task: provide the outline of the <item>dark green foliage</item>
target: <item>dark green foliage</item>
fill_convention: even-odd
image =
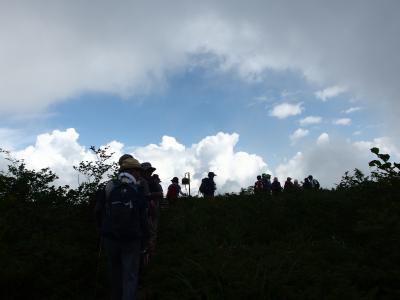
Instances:
[[[183,201],[163,216],[157,255],[146,274],[144,281],[146,289],[150,291],[154,299],[378,299],[396,299],[400,294],[400,255],[398,251],[400,227],[400,202],[379,192],[375,194],[339,190],[283,195],[268,200],[254,196],[219,197],[215,199],[192,199]]]
[[[268,199],[261,195],[251,195],[251,189],[243,191],[242,195],[226,195],[213,199],[191,198],[182,200],[162,214],[156,255],[142,276],[139,299],[366,299],[400,299],[400,237],[399,164],[389,162],[389,157],[379,153],[379,149],[373,148],[379,163],[370,163],[375,169],[370,179],[357,169],[353,174],[346,173],[337,189],[283,194]],[[54,187],[53,182],[57,177],[47,168],[37,172],[26,169],[24,163],[10,159],[9,173],[0,174],[0,299],[95,299],[108,299],[105,254],[98,260],[98,239],[94,223],[91,197],[96,188],[103,183],[113,166],[107,163],[107,154],[93,148],[99,155],[99,163],[82,162],[76,169],[92,179],[86,185],[73,189],[66,187]]]
[[[85,180],[79,186],[77,190],[76,196],[78,197],[78,201],[81,202],[90,201],[98,188],[104,184],[106,180],[114,176],[118,169],[118,165],[114,162],[110,162],[110,158],[112,157],[114,153],[107,153],[108,147],[95,149],[97,147],[91,146],[90,148],[97,158],[97,161],[82,161],[78,166],[74,166],[74,169],[80,173],[85,176]]]

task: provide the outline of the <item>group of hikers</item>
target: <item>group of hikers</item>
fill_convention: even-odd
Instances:
[[[304,190],[310,190],[314,189],[317,190],[321,187],[317,179],[314,179],[312,175],[310,175],[304,179],[301,185],[296,178],[292,183],[292,178],[288,176],[282,188],[281,184],[276,176],[271,183],[271,175],[264,173],[257,176],[257,180],[254,185],[254,193],[256,194],[277,195],[283,191],[288,192],[294,192]]]
[[[156,169],[148,162],[141,163],[130,154],[123,154],[119,160],[119,168],[117,176],[97,191],[96,196],[95,214],[97,227],[101,237],[101,246],[105,249],[108,258],[111,293],[111,300],[128,300],[136,299],[136,292],[140,273],[148,263],[155,251],[160,210],[160,203],[163,198],[163,189],[160,183],[161,181],[157,174],[153,174]],[[166,193],[166,200],[172,204],[181,196],[185,196],[180,187],[178,177],[173,177]],[[203,179],[199,191],[206,197],[213,197],[216,190],[216,186],[214,181],[215,173],[209,172],[207,177]]]
[[[120,157],[118,174],[96,193],[95,213],[97,226],[101,237],[101,246],[106,250],[109,266],[111,293],[111,300],[128,300],[136,299],[136,292],[140,273],[148,263],[155,252],[160,211],[160,203],[164,198],[163,190],[159,176],[153,172],[157,169],[148,162],[141,163],[130,154],[125,154]],[[254,194],[263,193],[267,195],[274,195],[283,192],[311,189],[319,189],[319,182],[310,175],[304,179],[302,185],[288,177],[283,188],[276,177],[271,181],[271,175],[265,173],[258,176],[254,186]],[[199,191],[205,198],[214,197],[216,186],[213,178],[217,175],[213,172],[209,172],[207,177],[202,179]],[[168,203],[174,204],[180,196],[187,196],[181,190],[178,177],[173,177],[167,191],[166,196]]]

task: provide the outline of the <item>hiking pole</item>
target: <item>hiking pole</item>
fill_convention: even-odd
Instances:
[[[98,248],[98,255],[97,259],[95,279],[95,286],[94,299],[96,300],[97,298],[97,293],[98,281],[100,265],[101,252],[102,248],[102,239],[103,238],[99,237]]]

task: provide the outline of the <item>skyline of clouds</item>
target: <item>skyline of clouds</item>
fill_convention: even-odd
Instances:
[[[339,182],[344,172],[358,168],[367,174],[369,173],[368,162],[374,158],[369,149],[373,147],[379,147],[382,153],[388,153],[392,156],[391,160],[398,161],[400,157],[400,149],[389,137],[380,137],[370,141],[360,140],[351,142],[347,140],[332,138],[325,132],[292,157],[281,162],[273,168],[269,168],[268,159],[256,154],[236,150],[239,139],[238,133],[226,133],[220,132],[214,135],[205,137],[194,144],[187,146],[178,142],[173,136],[163,136],[159,144],[128,146],[119,141],[111,141],[105,145],[109,147],[109,153],[114,152],[112,160],[116,162],[123,153],[130,153],[142,162],[150,161],[163,182],[164,190],[168,185],[173,176],[183,177],[186,172],[190,172],[192,177],[192,190],[195,194],[202,179],[210,171],[217,173],[216,181],[219,193],[232,192],[238,192],[242,188],[253,184],[257,175],[266,172],[278,177],[282,182],[289,176],[301,180],[310,174],[318,178],[322,186],[330,188]],[[95,155],[86,147],[79,143],[79,134],[73,127],[62,131],[56,130],[38,135],[35,143],[22,149],[16,149],[10,153],[17,158],[24,160],[28,168],[38,170],[48,167],[61,178],[56,182],[61,185],[67,184],[73,187],[86,180],[71,167],[85,160],[92,161],[96,160]],[[4,158],[0,158],[0,167],[4,172],[7,164]],[[325,159],[329,157],[335,159]]]
[[[173,137],[163,136],[160,143],[141,146],[129,147],[118,141],[112,141],[100,147],[109,147],[108,153],[114,153],[111,161],[117,162],[120,156],[125,153],[130,153],[141,162],[149,161],[157,168],[156,172],[160,175],[165,191],[174,176],[183,177],[186,172],[190,172],[192,180],[192,189],[196,194],[202,178],[206,176],[210,170],[217,174],[216,182],[220,193],[240,191],[240,187],[246,187],[252,184],[255,177],[263,172],[269,172],[267,165],[260,156],[242,151],[235,150],[236,146],[239,141],[239,135],[235,133],[231,134],[220,132],[212,136],[208,136],[193,145],[187,146],[180,143]],[[58,184],[75,187],[80,183],[87,180],[72,167],[77,166],[82,161],[95,161],[96,157],[88,148],[79,144],[79,134],[73,127],[62,131],[56,130],[38,135],[34,144],[11,152],[12,156],[24,160],[28,168],[38,170],[48,167],[59,176]],[[7,162],[2,156],[0,166],[5,172]]]

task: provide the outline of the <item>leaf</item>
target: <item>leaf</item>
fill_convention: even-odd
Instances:
[[[378,154],[378,157],[384,161],[385,162],[386,162],[390,159],[390,155],[388,154]]]
[[[371,152],[375,154],[379,154],[379,148],[375,147],[374,147],[370,149]]]
[[[369,162],[369,166],[371,167],[376,166],[381,166],[381,162],[377,160],[372,160],[374,161]]]
[[[381,169],[387,169],[391,168],[392,164],[389,162],[386,163],[381,166]]]

